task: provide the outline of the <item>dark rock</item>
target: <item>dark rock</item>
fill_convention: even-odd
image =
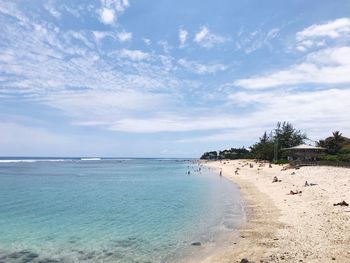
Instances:
[[[21,256],[20,252],[13,252],[15,253],[10,253],[12,254],[7,255],[7,259],[8,258],[16,259],[21,257],[22,255]]]
[[[244,259],[241,259],[240,263],[249,263],[249,262],[246,258],[242,258]]]
[[[194,242],[190,244],[193,246],[201,246],[201,242]]]
[[[39,257],[39,255],[35,253],[33,253],[29,251],[18,251],[20,252],[15,252],[8,255],[7,254],[7,258],[14,259],[21,259],[21,262],[25,263],[30,262],[34,259],[38,257]]]
[[[53,259],[41,259],[43,260],[39,260],[38,263],[60,263],[64,261],[61,261]]]
[[[35,259],[39,257],[39,255],[35,253],[29,253],[27,254],[21,258],[21,263],[27,263],[31,262]]]
[[[332,260],[336,260],[336,258],[334,257],[332,257]]]
[[[134,246],[137,242],[138,241],[134,238],[127,238],[129,239],[116,240],[112,242],[114,243],[116,247],[124,248],[128,248]]]

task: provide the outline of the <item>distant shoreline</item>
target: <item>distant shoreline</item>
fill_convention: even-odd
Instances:
[[[218,174],[222,168],[222,175],[238,185],[246,203],[247,221],[241,226],[239,243],[233,244],[226,251],[219,251],[201,262],[203,263],[226,262],[239,262],[243,259],[255,262],[331,262],[350,262],[350,207],[333,205],[344,200],[349,203],[350,199],[350,169],[331,167],[303,167],[299,170],[291,169],[281,171],[283,166],[274,165],[270,169],[268,165],[260,165],[250,160],[223,161],[201,161],[206,166],[216,169]],[[271,183],[275,175],[281,182]],[[295,195],[289,195],[290,191],[302,191]],[[312,186],[304,187],[305,181],[310,182]],[[254,168],[248,167],[250,162]],[[239,173],[235,175],[236,168]]]

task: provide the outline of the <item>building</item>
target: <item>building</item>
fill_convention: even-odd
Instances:
[[[297,146],[283,149],[286,153],[288,157],[288,160],[293,162],[293,161],[297,163],[305,163],[309,162],[318,161],[321,154],[323,154],[326,149],[327,148],[313,146],[305,144],[302,144]]]

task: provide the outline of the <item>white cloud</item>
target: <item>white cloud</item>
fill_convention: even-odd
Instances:
[[[94,31],[92,32],[94,36],[97,41],[100,41],[107,36],[111,35],[107,32],[99,31]]]
[[[92,31],[93,35],[96,41],[98,42],[102,40],[107,37],[110,37],[120,42],[124,42],[131,41],[133,36],[131,32],[122,31],[116,34],[112,31]]]
[[[212,131],[212,134],[201,137],[185,139],[185,141],[216,141],[235,140],[239,141],[246,140],[254,140],[260,136],[266,129],[271,130],[278,121],[288,120],[293,123],[296,127],[305,129],[311,138],[318,139],[328,134],[333,130],[337,128],[344,130],[350,129],[350,124],[348,121],[348,110],[350,107],[350,89],[331,89],[319,91],[308,91],[300,92],[292,90],[278,93],[274,92],[254,93],[243,92],[231,94],[229,97],[233,105],[255,105],[256,111],[238,114],[222,115],[218,116],[212,114],[208,114],[204,117],[186,115],[167,115],[159,117],[147,118],[122,118],[110,126],[112,130],[137,133],[174,132],[203,131]]]
[[[259,29],[252,32],[245,32],[241,31],[239,32],[239,36],[235,44],[236,48],[236,50],[242,50],[247,54],[248,54],[252,53],[261,48],[267,46],[271,46],[270,44],[272,40],[278,37],[280,30],[279,28],[273,28],[267,31],[265,31],[259,28]]]
[[[269,31],[268,32],[266,36],[267,39],[273,39],[277,37],[280,31],[280,29],[278,28],[274,28]]]
[[[150,39],[146,38],[142,38],[143,42],[147,45],[148,45],[148,46],[152,44],[150,43],[152,43]]]
[[[131,40],[132,38],[132,33],[130,32],[126,32],[124,31],[119,33],[118,32],[117,37],[120,42],[126,42]]]
[[[327,23],[313,25],[304,29],[296,34],[297,45],[296,49],[303,52],[313,47],[321,47],[326,45],[326,40],[333,40],[333,41],[345,39],[350,39],[350,18],[341,18],[326,22]]]
[[[194,40],[196,43],[205,48],[209,49],[217,45],[227,42],[227,40],[225,37],[211,33],[209,29],[206,27],[204,26],[200,28],[200,29],[196,34]]]
[[[20,25],[24,26],[30,23],[29,19],[19,10],[16,8],[15,3],[11,2],[7,2],[1,1],[0,4],[0,13],[2,13],[6,15],[14,18],[18,21]]]
[[[129,8],[129,1],[127,0],[101,0],[101,2],[102,6],[110,8],[114,8],[115,10],[119,12],[123,12],[128,6]]]
[[[245,105],[254,105],[258,109],[254,112],[248,115],[252,123],[257,122],[287,120],[307,130],[316,137],[323,136],[337,128],[345,129],[349,129],[350,125],[347,120],[348,110],[350,107],[350,88],[344,89],[331,89],[308,91],[303,91],[291,90],[287,91],[249,92],[240,92],[231,94],[230,98],[234,104]]]
[[[60,18],[61,17],[61,13],[56,9],[52,1],[47,2],[44,6],[44,7],[52,16],[56,18]]]
[[[219,71],[223,71],[227,69],[227,66],[223,64],[212,64],[214,63],[208,64],[201,64],[197,62],[187,60],[182,58],[178,60],[178,63],[183,67],[189,71],[198,74],[213,74]]]
[[[249,89],[259,89],[290,85],[309,83],[326,84],[337,84],[350,83],[350,47],[339,47],[335,48],[330,48],[309,54],[302,63],[294,65],[287,69],[277,71],[272,73],[250,78],[237,80],[232,84]]]
[[[169,95],[160,93],[150,93],[132,90],[94,90],[78,92],[70,92],[48,95],[45,99],[45,104],[60,110],[68,115],[79,120],[73,122],[74,124],[86,126],[101,126],[110,127],[115,121],[132,113],[151,111],[161,108],[171,104],[171,98]]]
[[[121,57],[130,59],[136,61],[146,60],[150,58],[150,54],[144,52],[140,50],[133,50],[124,49],[120,50],[119,54]]]
[[[202,27],[200,31],[195,35],[195,40],[196,42],[200,42],[204,40],[204,39],[209,33],[209,31],[207,27]]]
[[[307,50],[308,49],[304,46],[300,45],[296,47],[297,50],[303,52]]]
[[[345,34],[346,34],[350,33],[350,19],[348,18],[341,18],[339,19],[333,20],[326,23],[322,24],[313,25],[297,33],[297,38],[298,40],[302,40],[310,38],[324,37],[328,37],[333,39],[341,37]]]
[[[118,131],[139,133],[200,131],[209,135],[196,139],[204,141],[255,139],[266,129],[272,128],[277,120],[290,120],[301,128],[306,127],[313,134],[329,133],[335,127],[348,128],[349,89],[338,89],[310,92],[272,90],[260,91],[250,90],[246,92],[231,94],[229,107],[222,91],[219,95],[207,89],[203,92],[201,80],[188,86],[189,81],[177,78],[175,69],[182,67],[198,74],[213,74],[227,69],[226,65],[219,63],[202,63],[185,59],[178,60],[170,55],[171,48],[167,42],[158,42],[168,54],[147,53],[141,50],[132,50],[124,49],[109,53],[102,49],[89,48],[90,43],[110,36],[114,39],[119,39],[113,31],[77,32],[55,31],[46,24],[35,24],[17,11],[15,19],[9,19],[2,35],[2,43],[10,43],[1,47],[0,66],[3,70],[1,96],[8,96],[15,99],[17,94],[30,102],[56,109],[70,118],[70,122],[77,125],[97,127]],[[247,79],[248,83],[240,80],[242,85],[251,89],[303,83],[348,83],[349,75],[350,47],[338,47],[307,55],[303,61],[285,69]],[[195,37],[195,41],[204,47],[210,48],[221,42],[206,28],[202,28]],[[222,98],[214,110],[204,105],[202,96]],[[124,10],[129,3],[123,3],[124,8],[110,4],[115,1],[104,1],[104,8],[114,9],[115,15]],[[279,34],[277,28],[264,33],[264,39],[268,37],[273,38]],[[255,105],[240,113],[237,108]],[[186,98],[187,94],[194,97],[198,94],[197,101]],[[184,44],[189,43],[187,34]],[[302,45],[308,46],[307,38]],[[0,126],[3,130],[9,126]]]
[[[209,135],[180,139],[179,142],[214,142],[218,141],[245,142],[250,146],[265,131],[273,129],[278,121],[290,121],[296,128],[304,130],[310,139],[317,140],[328,136],[332,130],[350,131],[350,124],[348,121],[348,113],[350,106],[350,88],[347,89],[332,89],[317,91],[297,91],[293,90],[276,92],[277,91],[270,91],[258,92],[254,91],[233,93],[228,96],[231,101],[231,106],[250,107],[253,105],[257,110],[238,115],[227,116],[221,120],[227,122],[225,128],[220,129],[220,122],[215,122],[222,117],[218,117],[215,121],[213,116],[201,120],[214,129],[218,127],[220,130]],[[199,129],[204,127],[199,125]]]
[[[101,21],[105,24],[113,24],[115,19],[115,13],[113,9],[106,8],[102,8],[102,10],[100,10],[100,17]]]
[[[96,51],[87,46],[94,43],[94,39],[99,40],[113,33],[109,31],[104,32],[66,31],[55,32],[49,29],[46,24],[35,24],[28,19],[25,25],[19,25],[17,20],[11,19],[5,28],[2,37],[2,43],[10,43],[1,49],[0,64],[3,79],[0,91],[1,96],[12,98],[20,96],[28,101],[58,110],[63,114],[67,116],[75,123],[83,122],[92,124],[97,120],[106,123],[112,123],[118,118],[142,115],[149,110],[151,115],[160,109],[171,108],[176,97],[168,94],[174,94],[173,90],[183,87],[182,80],[173,75],[171,71],[171,56],[152,55],[139,50],[132,50],[124,49],[117,52],[106,52],[101,49]],[[83,45],[84,41],[91,42]],[[114,33],[111,37],[117,38]]]
[[[180,47],[183,47],[185,44],[187,40],[188,34],[188,32],[186,30],[182,29],[179,30],[179,35]]]
[[[172,48],[166,40],[160,40],[159,42],[158,40],[158,45],[160,45],[163,49],[164,53],[169,53]]]
[[[128,132],[141,133],[169,132],[181,132],[192,131],[225,129],[229,127],[228,123],[232,122],[234,118],[226,117],[198,117],[200,118],[183,117],[171,115],[168,115],[163,117],[149,118],[145,119],[135,118],[122,119],[116,122],[111,127],[112,130]]]
[[[127,0],[101,0],[101,3],[102,7],[100,11],[100,20],[105,24],[113,24],[117,18],[117,14],[121,14],[128,6],[129,8],[129,1]]]

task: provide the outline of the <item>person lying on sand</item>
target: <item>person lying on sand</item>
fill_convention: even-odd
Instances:
[[[289,194],[292,195],[300,194],[303,192],[301,191],[295,190],[297,191],[295,191],[291,190]]]
[[[281,180],[279,180],[277,176],[274,176],[272,183],[279,182],[281,182]]]
[[[343,200],[343,201],[332,205],[336,206],[349,206],[349,204]]]
[[[304,186],[304,187],[313,186],[318,185],[314,183],[308,183],[306,180]]]

